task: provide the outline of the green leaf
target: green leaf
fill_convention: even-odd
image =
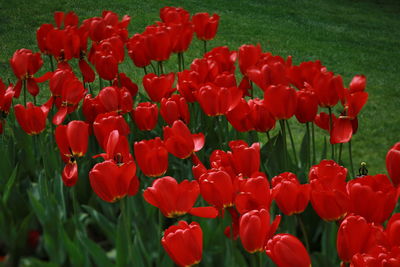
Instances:
[[[96,265],[100,267],[106,267],[113,266],[112,262],[108,259],[104,250],[98,245],[87,237],[82,235],[83,236],[79,236],[79,238],[88,251]]]
[[[17,174],[18,164],[14,169],[11,175],[8,180],[4,190],[2,200],[5,206],[7,206],[7,204],[11,191],[16,180]]]
[[[128,239],[128,235],[126,232],[124,217],[124,214],[121,214],[119,217],[117,229],[117,239],[116,243],[117,257],[117,266],[126,266],[127,264],[129,250],[128,252],[128,244],[129,240]]]
[[[68,254],[68,257],[72,266],[84,266],[85,259],[84,255],[85,255],[81,250],[76,244],[77,243],[72,242],[63,228],[60,229],[61,233],[63,242],[65,247]]]
[[[60,266],[55,263],[48,262],[46,261],[42,261],[38,259],[34,258],[25,258],[21,260],[20,265],[22,267],[58,267]]]
[[[113,243],[114,245],[115,241],[115,224],[111,222],[103,215],[93,208],[89,206],[85,205],[81,206],[88,212],[90,216],[96,223],[107,237],[107,239]]]

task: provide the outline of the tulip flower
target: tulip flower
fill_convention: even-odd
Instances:
[[[99,102],[103,105],[105,112],[116,112],[122,114],[132,111],[133,100],[131,95],[127,88],[120,88],[112,86],[113,87],[106,87],[100,90],[99,95],[98,93]]]
[[[255,130],[259,132],[265,132],[271,130],[275,127],[276,121],[274,117],[268,110],[264,104],[264,100],[261,100],[257,98],[256,98],[249,100],[250,114],[250,120],[251,120]]]
[[[160,17],[162,21],[166,23],[179,24],[189,22],[190,19],[190,15],[188,11],[180,7],[175,7],[167,6],[160,9]]]
[[[201,194],[205,201],[214,206],[220,210],[224,208],[233,206],[234,201],[235,193],[234,185],[231,176],[227,172],[220,170],[215,169],[211,169],[201,175],[198,180],[199,182]]]
[[[350,266],[353,267],[376,266],[394,266],[392,267],[400,266],[400,247],[396,247],[389,249],[383,246],[376,246],[372,248],[366,253],[358,253],[353,256],[350,262]]]
[[[62,173],[62,180],[65,186],[70,187],[74,186],[76,183],[78,179],[78,166],[76,162],[74,161],[75,162],[67,163],[65,166]]]
[[[260,210],[252,210],[242,215],[240,219],[239,234],[244,249],[250,253],[260,252],[264,250],[266,245],[268,241],[276,231],[279,225],[281,217],[277,215],[271,224],[271,220],[270,213],[265,209]]]
[[[194,25],[194,30],[198,39],[206,41],[211,40],[215,37],[218,28],[219,18],[220,18],[217,14],[213,14],[211,17],[208,13],[196,13],[192,18],[192,22]]]
[[[111,160],[108,160],[101,163],[96,164],[89,173],[89,178],[91,186],[94,192],[103,200],[107,202],[114,202],[128,195],[133,196],[137,191],[139,186],[139,182],[137,176],[135,175],[136,171],[136,164],[132,161],[122,164],[118,164]]]
[[[311,204],[318,215],[323,219],[328,221],[337,220],[346,215],[349,209],[349,197],[346,188],[346,181],[347,169],[339,165],[335,162],[331,160],[323,160],[317,165],[312,166],[309,173],[309,177],[311,186]]]
[[[320,107],[334,107],[338,103],[340,95],[343,95],[344,88],[343,87],[343,82],[341,76],[334,76],[333,72],[328,72],[324,71],[326,72],[321,72],[316,76],[312,85],[316,92],[318,99]]]
[[[232,109],[225,114],[227,119],[229,122],[237,131],[242,132],[246,132],[251,130],[254,128],[250,119],[250,113],[251,111],[249,105],[245,99],[241,98],[240,102]]]
[[[281,85],[276,86],[271,86],[266,89],[264,93],[264,103],[269,112],[274,116],[276,120],[287,119],[291,118],[295,114],[297,106],[297,100],[296,91],[292,88]]]
[[[149,96],[152,101],[156,102],[160,102],[163,97],[164,97],[168,98],[175,90],[176,89],[172,88],[174,81],[174,73],[164,74],[158,76],[153,73],[152,73],[145,75],[143,78],[143,85],[145,90]]]
[[[386,235],[388,239],[389,245],[392,247],[400,247],[400,239],[398,238],[400,233],[400,213],[396,213],[392,215],[387,224],[385,229]]]
[[[102,153],[98,155],[95,155],[94,158],[101,157],[105,160],[111,160],[117,164],[121,164],[126,163],[132,161],[132,156],[130,153],[129,145],[128,140],[126,136],[120,134],[118,130],[113,130],[108,136],[107,144],[105,149],[106,153]]]
[[[129,39],[127,44],[128,54],[131,59],[135,65],[135,66],[140,67],[145,67],[149,65],[151,60],[150,59],[150,51],[149,51],[146,43],[147,39],[147,36],[142,34],[136,34]]]
[[[295,114],[297,119],[300,123],[313,122],[318,110],[318,101],[317,97],[313,91],[311,90],[301,90],[296,92],[297,96],[297,105],[296,112]]]
[[[5,85],[2,81],[0,77],[0,112],[2,113],[2,117],[6,117],[9,113],[10,107],[11,109],[12,99],[14,95],[14,90],[12,85],[11,83],[7,89]]]
[[[272,199],[270,191],[270,186],[267,177],[262,173],[255,173],[252,177],[244,179],[243,178],[238,180],[239,187],[238,191],[239,191],[235,198],[235,204],[237,211],[241,214],[245,213],[252,210],[256,210],[265,209],[269,211]]]
[[[390,178],[394,186],[398,187],[400,184],[400,163],[399,165],[400,159],[400,142],[398,142],[387,152],[386,157],[386,168]]]
[[[195,216],[210,218],[214,218],[218,215],[218,211],[212,207],[193,207],[200,193],[200,189],[197,181],[183,180],[179,185],[173,177],[167,176],[155,180],[150,188],[149,186],[144,192],[143,196],[146,201],[152,205],[159,208],[163,215],[169,218],[180,216],[189,213]]]
[[[350,200],[350,212],[364,217],[369,222],[374,222],[378,224],[381,224],[389,218],[395,207],[398,199],[397,190],[391,183],[388,177],[382,174],[379,174],[374,176],[365,176],[351,180],[347,185],[347,190]]]
[[[190,115],[189,108],[186,101],[182,96],[178,95],[173,95],[169,98],[164,98],[161,100],[160,113],[163,118],[167,123],[167,124],[172,125],[174,121],[181,120],[187,124],[189,124],[190,120]]]
[[[156,127],[158,119],[158,109],[157,105],[150,102],[142,102],[144,103],[139,103],[137,107],[133,109],[131,113],[134,120],[138,128],[143,131],[143,130],[147,130],[148,131],[152,130]]]
[[[101,114],[97,116],[95,122],[94,120],[93,127],[94,133],[99,144],[103,150],[106,150],[108,139],[111,132],[118,129],[119,134],[126,136],[130,133],[130,129],[124,118],[122,116],[112,112],[108,113]]]
[[[185,23],[176,24],[172,23],[167,24],[169,25],[167,26],[171,28],[172,48],[172,52],[177,53],[182,53],[186,51],[188,49],[193,37],[194,29],[193,24],[189,22],[185,22]]]
[[[240,70],[243,75],[246,75],[247,69],[252,66],[257,65],[256,64],[260,58],[262,52],[260,44],[255,45],[243,45],[240,47],[238,51],[239,63]]]
[[[149,52],[150,59],[157,61],[163,61],[168,60],[172,52],[173,46],[173,38],[171,29],[165,25],[161,24],[157,25],[147,26],[144,33],[147,39],[146,42]]]
[[[94,64],[99,75],[102,79],[109,80],[113,80],[117,76],[118,72],[118,64],[123,62],[124,56],[124,45],[120,38],[116,36],[114,36],[107,39],[102,40],[99,44],[95,46],[95,50],[94,55],[92,59],[92,63]]]
[[[298,214],[304,211],[308,204],[310,199],[310,184],[305,184],[301,185],[298,180],[296,175],[290,172],[286,172],[272,178],[272,197],[275,201],[282,212],[286,215]]]
[[[195,71],[188,70],[184,70],[184,71],[178,73],[178,76],[177,89],[181,95],[185,98],[187,102],[196,102],[196,98],[193,92],[197,91],[199,80],[199,73]]]
[[[134,147],[134,152],[137,164],[138,164],[142,172],[147,176],[152,177],[156,177],[161,176],[167,171],[168,165],[168,152],[162,140],[158,137],[151,140],[143,140],[139,142],[135,142]]]
[[[228,88],[224,87],[219,87],[215,85],[210,83],[202,86],[198,90],[196,96],[199,103],[204,113],[210,116],[215,116],[224,115],[235,107],[240,101],[242,96],[242,92],[239,88],[235,87]]]
[[[55,134],[56,142],[60,150],[61,155],[62,155],[64,160],[67,159],[66,163],[72,158],[81,157],[85,155],[87,150],[89,134],[88,128],[89,126],[88,124],[82,121],[72,121],[65,125],[60,125],[56,127]]]
[[[187,126],[182,121],[178,120],[179,121],[175,121],[171,127],[167,126],[163,128],[164,142],[168,152],[179,158],[184,159],[190,156],[194,152],[201,150],[204,145],[205,139],[203,133],[196,134],[192,134]]]
[[[230,50],[228,46],[221,46],[213,48],[211,51],[207,52],[204,56],[204,58],[208,63],[209,67],[208,68],[209,70],[213,70],[215,73],[212,75],[215,77],[214,80],[210,80],[210,82],[214,82],[216,76],[220,75],[224,73],[234,73],[236,68],[237,51],[231,50]]]
[[[350,261],[355,254],[368,252],[373,246],[378,245],[382,245],[386,242],[383,230],[379,227],[369,223],[361,216],[351,215],[344,219],[340,225],[337,235],[337,249],[339,258],[346,262]]]
[[[247,143],[241,140],[235,141],[229,141],[229,147],[231,148],[232,154],[231,159],[232,157],[233,166],[235,170],[236,174],[241,174],[246,177],[250,177],[254,172],[258,172],[260,168],[260,143],[254,143],[249,147]]]
[[[277,234],[271,238],[268,242],[266,246],[266,253],[278,267],[289,267],[294,266],[303,267],[307,267],[311,266],[311,260],[309,255],[306,249],[299,239],[292,235],[288,234]]]
[[[39,106],[41,107],[35,106],[30,102],[28,102],[26,108],[22,105],[18,104],[14,106],[15,117],[23,130],[30,135],[35,135],[41,133],[45,129],[47,116],[50,109],[45,105]]]
[[[361,92],[365,90],[366,84],[366,77],[363,75],[355,75],[350,83],[349,87],[350,93]]]
[[[178,225],[173,225],[164,231],[164,235],[162,238],[161,242],[165,250],[170,257],[177,265],[182,266],[191,266],[197,264],[201,261],[202,256],[203,242],[203,235],[202,230],[200,226],[197,222],[193,222],[189,224],[184,221],[179,221]]]

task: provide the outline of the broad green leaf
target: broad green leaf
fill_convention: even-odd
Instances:
[[[113,266],[112,262],[108,259],[104,250],[98,245],[87,237],[82,235],[79,238],[88,251],[95,264],[100,267],[106,267]]]
[[[95,221],[97,225],[103,232],[107,237],[108,240],[114,244],[115,242],[115,231],[114,229],[116,228],[115,224],[111,222],[103,215],[93,208],[89,206],[85,205],[81,206],[88,212],[91,218]]]

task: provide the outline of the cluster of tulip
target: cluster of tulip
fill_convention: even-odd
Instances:
[[[37,31],[37,41],[41,54],[25,49],[18,49],[9,61],[18,82],[6,86],[0,79],[0,133],[6,132],[6,122],[14,99],[24,98],[14,105],[15,118],[22,130],[33,136],[50,132],[49,137],[54,137],[64,165],[61,176],[65,186],[72,188],[87,174],[94,194],[106,202],[123,202],[127,196],[136,195],[142,188],[144,201],[157,208],[170,223],[160,225],[162,247],[178,266],[190,266],[201,262],[203,251],[203,232],[201,222],[192,221],[192,216],[216,220],[229,216],[229,223],[224,228],[225,237],[232,243],[240,238],[243,249],[251,254],[266,253],[277,266],[311,266],[311,252],[319,250],[325,236],[311,243],[309,234],[301,216],[312,202],[308,213],[314,212],[323,220],[338,223],[334,233],[338,255],[344,266],[400,266],[400,213],[392,215],[398,201],[400,180],[400,142],[387,153],[387,169],[389,174],[367,175],[365,168],[361,168],[359,177],[355,177],[351,155],[350,160],[351,175],[342,164],[342,144],[350,142],[358,127],[357,116],[368,99],[365,75],[356,75],[346,89],[340,75],[336,75],[316,60],[295,65],[290,56],[286,59],[263,51],[260,45],[242,45],[236,52],[224,46],[207,51],[207,42],[215,38],[220,16],[199,13],[192,16],[183,8],[165,7],[160,10],[161,21],[130,37],[127,28],[131,19],[126,14],[121,20],[112,11],[104,11],[101,17],[86,19],[80,24],[76,13],[54,13],[55,24],[43,24]],[[332,157],[317,163],[314,124],[329,133]],[[305,126],[304,149],[306,157],[298,161],[288,119],[294,117]],[[145,74],[139,88],[118,66],[124,62],[125,49],[135,66],[143,69]],[[184,52],[190,47],[194,33],[204,44],[204,56],[193,61],[187,70],[184,65]],[[132,221],[129,208],[121,204],[129,253],[136,248],[131,248]],[[179,72],[165,73],[165,63],[173,53],[177,54]],[[44,64],[42,55],[48,56],[52,70],[34,78]],[[92,163],[88,174],[79,172],[78,165],[85,158]],[[183,174],[189,179],[177,178],[188,163],[192,171]],[[73,70],[73,59],[77,59],[82,79]],[[38,93],[50,88],[49,100]],[[293,155],[288,152],[287,132],[290,137]],[[268,141],[264,146],[259,140],[263,132]],[[93,82],[97,79],[100,85],[97,94]],[[236,69],[237,62],[241,74],[240,83]],[[33,102],[27,102],[27,92],[32,96]],[[276,120],[280,122],[280,131],[275,129]],[[192,222],[176,219],[183,216]],[[52,129],[45,128],[48,119]],[[109,86],[103,86],[104,80],[109,81]],[[36,103],[41,100],[46,100],[41,106]],[[291,218],[297,222],[290,227]],[[272,154],[269,147],[277,148]],[[19,126],[10,123],[10,128]],[[156,179],[149,185],[150,178]]]

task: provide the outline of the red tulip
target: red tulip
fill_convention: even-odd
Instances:
[[[215,169],[211,169],[204,173],[200,176],[198,181],[200,186],[201,194],[205,201],[214,206],[220,210],[224,208],[233,206],[234,201],[235,193],[233,182],[231,176],[227,172],[220,170]]]
[[[115,130],[118,130],[119,134],[126,136],[130,133],[130,129],[124,118],[122,116],[112,112],[108,113],[101,114],[97,116],[95,122],[94,120],[93,127],[94,133],[99,144],[103,150],[106,150],[107,145],[110,133]]]
[[[181,95],[185,98],[187,102],[195,102],[196,100],[194,93],[198,88],[199,79],[199,75],[198,72],[189,70],[185,70],[183,71],[178,73],[178,78],[177,89]]]
[[[76,183],[78,179],[78,166],[76,162],[70,162],[72,163],[67,163],[64,168],[62,174],[62,179],[65,186],[70,187],[74,186]]]
[[[150,51],[148,50],[147,43],[147,36],[142,34],[136,34],[128,40],[127,44],[128,54],[133,62],[137,67],[145,67],[150,64],[151,59],[150,58]]]
[[[132,161],[132,156],[130,153],[129,145],[127,137],[119,133],[119,130],[112,130],[108,136],[108,138],[105,149],[106,153],[102,153],[98,155],[95,155],[94,158],[98,157],[102,157],[105,160],[111,160],[118,164],[128,163],[128,162]]]
[[[333,73],[325,71],[326,72],[321,72],[316,76],[312,85],[316,92],[318,99],[320,107],[334,107],[338,103],[340,95],[343,95],[343,91],[344,91],[342,78],[339,76],[334,76]]]
[[[156,102],[160,102],[163,97],[164,97],[168,98],[175,90],[176,89],[172,88],[174,81],[174,73],[164,74],[158,76],[153,73],[152,73],[145,75],[143,78],[143,84],[144,88],[152,101]]]
[[[309,177],[311,186],[311,203],[315,211],[322,219],[330,221],[333,220],[337,220],[345,216],[349,209],[349,197],[346,188],[346,181],[347,169],[330,160],[323,160],[317,165],[312,166],[309,173]]]
[[[290,172],[286,172],[272,178],[272,197],[276,202],[279,208],[285,215],[289,215],[296,214],[303,212],[307,206],[310,199],[310,184],[305,184],[301,185],[298,180],[296,175]]]
[[[383,246],[375,246],[366,253],[358,253],[353,256],[350,263],[350,267],[362,267],[369,266],[373,267],[378,266],[382,266],[395,267],[400,266],[400,247],[396,247],[389,249]]]
[[[194,78],[191,76],[195,76],[193,73],[197,74],[196,81],[199,85],[201,83],[214,82],[215,78],[223,71],[219,68],[218,64],[215,60],[211,59],[201,58],[203,59],[195,59],[190,66],[190,71],[184,76],[190,76],[185,78]]]
[[[39,107],[34,105],[30,102],[28,102],[26,108],[22,105],[18,104],[14,106],[14,110],[16,118],[21,127],[27,134],[31,135],[35,135],[41,133],[45,129],[47,116],[50,109],[45,105]]]
[[[209,116],[216,116],[223,115],[233,109],[240,101],[242,96],[242,92],[239,88],[235,87],[228,88],[215,86],[215,85],[210,83],[204,85],[198,89],[196,96],[199,103],[201,107],[205,114]]]
[[[269,112],[274,116],[276,120],[285,119],[289,119],[295,114],[297,106],[297,100],[296,91],[292,88],[287,86],[279,85],[277,86],[271,86],[266,89],[264,93],[264,103]]]
[[[131,95],[127,88],[119,88],[112,86],[106,87],[100,90],[99,95],[98,93],[99,102],[103,105],[105,112],[112,112],[114,111],[118,113],[123,114],[131,111],[133,104],[133,100]]]
[[[297,107],[296,112],[295,114],[297,119],[300,123],[313,122],[318,110],[318,100],[315,94],[312,90],[301,90],[296,92],[297,96]]]
[[[176,24],[172,23],[168,24],[168,28],[169,26],[171,30],[172,46],[172,52],[177,53],[182,53],[186,51],[188,49],[193,37],[194,29],[193,24],[189,22],[184,22],[186,23]]]
[[[278,267],[290,267],[294,266],[301,267],[307,267],[311,266],[311,260],[309,255],[306,249],[299,239],[292,235],[288,234],[277,234],[268,241],[266,248],[266,253]]]
[[[88,124],[82,121],[72,121],[65,125],[60,125],[56,127],[55,134],[56,142],[60,150],[60,153],[65,157],[81,157],[85,155],[87,150],[89,133],[88,128]]]
[[[171,218],[184,215],[184,214],[189,213],[195,216],[210,218],[214,218],[218,215],[218,211],[212,207],[201,207],[195,208],[193,207],[200,193],[200,189],[197,181],[193,181],[183,180],[179,185],[173,177],[166,176],[155,180],[150,188],[149,186],[144,192],[143,196],[147,202],[154,206],[158,207],[165,217]]]
[[[187,22],[189,22],[190,18],[190,15],[188,11],[180,7],[175,7],[167,6],[160,9],[160,17],[163,22],[168,23],[179,24]]]
[[[235,204],[237,211],[241,214],[245,213],[252,210],[257,210],[264,209],[269,210],[272,200],[270,190],[270,186],[267,177],[262,173],[255,173],[252,177],[238,180],[239,184],[239,192],[235,198]]]
[[[212,40],[215,36],[218,28],[219,18],[218,14],[214,14],[210,17],[211,16],[207,13],[197,13],[192,17],[192,21],[194,25],[194,30],[198,39],[208,41],[208,40]]]
[[[137,126],[140,130],[148,130],[148,131],[152,130],[156,127],[158,120],[158,109],[157,105],[150,102],[142,102],[144,103],[139,103],[137,107],[133,109],[131,114],[134,119]]]
[[[147,38],[146,43],[149,51],[149,55],[151,60],[159,61],[163,61],[168,60],[172,51],[173,39],[170,28],[165,25],[161,24],[157,25],[147,26],[144,33]]]
[[[398,187],[400,184],[400,163],[399,165],[400,159],[400,142],[398,142],[387,152],[386,157],[386,168],[390,178],[394,186]]]
[[[132,161],[122,164],[117,164],[111,160],[108,160],[101,163],[96,164],[89,173],[89,177],[90,183],[94,192],[103,200],[109,202],[114,202],[128,195],[133,195],[137,192],[139,185],[139,181],[135,174],[136,172],[136,167],[134,162]]]
[[[396,213],[392,215],[388,222],[386,226],[386,230],[385,230],[388,240],[390,246],[393,247],[400,247],[400,239],[398,238],[400,234],[400,213]]]
[[[252,66],[257,65],[256,64],[260,58],[262,52],[260,44],[255,45],[243,45],[240,47],[238,51],[239,63],[240,70],[243,75],[246,75],[247,69]]]
[[[140,168],[143,173],[147,176],[152,177],[156,177],[161,176],[167,171],[168,165],[168,152],[162,140],[158,137],[151,140],[143,140],[139,142],[135,142],[134,146],[134,150],[136,161]]]
[[[305,84],[309,84],[309,85],[313,84],[313,82],[315,78],[321,71],[324,68],[319,60],[318,60],[314,62],[313,61],[303,62],[298,66],[292,66],[288,69],[287,74],[288,77],[291,83],[296,86],[299,90],[305,88]]]
[[[250,177],[254,172],[258,172],[260,168],[260,143],[254,143],[249,147],[247,143],[241,140],[231,141],[230,140],[229,145],[232,151],[232,156],[231,156],[233,164],[236,174],[241,174],[246,177]]]
[[[205,53],[204,58],[207,62],[208,60],[209,70],[213,70],[215,73],[212,75],[215,77],[225,72],[226,73],[232,73],[232,75],[235,71],[236,67],[235,63],[237,58],[237,51],[230,50],[228,46],[221,46],[213,48],[210,52]],[[210,80],[210,82],[214,82],[214,80]]]
[[[0,78],[0,112],[2,113],[3,117],[6,117],[8,114],[11,107],[13,97],[15,92],[14,91],[12,84],[11,83],[7,89],[5,85]]]
[[[167,124],[172,125],[174,121],[178,120],[182,120],[183,121],[188,125],[190,121],[190,117],[189,108],[186,101],[182,96],[178,95],[172,95],[169,99],[164,98],[161,100],[160,113],[163,118],[167,123]]]
[[[164,231],[164,235],[161,242],[165,250],[173,261],[180,266],[191,266],[197,264],[201,261],[202,256],[203,238],[203,234],[199,224],[195,222],[188,224],[184,221],[179,221],[178,225],[174,225],[170,227]]]
[[[366,84],[366,77],[363,75],[355,75],[350,83],[349,89],[350,91],[350,93],[361,92],[365,90]]]
[[[190,156],[194,152],[201,150],[204,145],[205,139],[203,133],[196,134],[192,134],[187,126],[182,121],[178,120],[179,121],[175,121],[171,127],[167,126],[163,128],[164,142],[168,152],[179,158],[184,159]]]
[[[314,123],[320,128],[329,132],[330,126],[330,122],[328,113],[322,112],[318,114],[317,114],[314,120]],[[337,118],[332,112],[331,116],[333,124],[335,124],[335,122],[337,119]]]
[[[369,222],[374,222],[378,224],[381,224],[389,218],[395,207],[398,199],[397,190],[391,183],[387,176],[382,174],[379,174],[374,176],[365,176],[351,180],[347,185],[347,191],[350,198],[350,212],[364,217]]]
[[[276,216],[272,224],[270,221],[271,219],[270,214],[265,208],[260,210],[252,210],[242,215],[240,219],[239,233],[242,244],[245,250],[251,253],[260,252],[264,250],[266,244],[278,228],[280,221],[280,216]]]
[[[254,98],[249,100],[250,114],[250,120],[251,120],[255,130],[259,132],[265,132],[273,129],[275,126],[276,121],[274,117],[268,110],[264,104],[264,100],[261,100],[257,98]]]
[[[359,216],[351,215],[344,219],[339,228],[337,235],[337,249],[339,258],[346,262],[350,261],[355,254],[368,252],[370,248],[376,245],[380,245],[384,244],[385,240],[383,229],[367,222],[363,217]]]
[[[333,121],[332,130],[330,134],[330,143],[333,144],[342,143],[346,143],[350,141],[352,137],[353,133],[353,125],[351,120],[347,118],[343,117],[340,117]]]
[[[115,78],[113,82],[113,86],[118,87],[122,87],[122,89],[126,88],[129,92],[132,98],[132,100],[134,99],[138,92],[138,87],[126,74],[121,72],[122,73],[119,73],[117,78]]]
[[[241,98],[240,102],[232,109],[226,113],[226,117],[229,122],[237,131],[242,132],[246,132],[251,130],[254,128],[252,124],[252,122],[250,118],[250,113],[251,111],[249,105],[245,99]]]

